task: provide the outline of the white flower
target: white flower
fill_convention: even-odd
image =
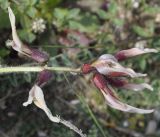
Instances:
[[[44,19],[40,18],[38,20],[38,18],[34,20],[32,24],[32,30],[36,33],[40,33],[44,32],[45,28],[46,30],[46,25]]]
[[[138,0],[132,0],[132,5],[134,9],[135,7],[135,9],[139,7],[140,3],[140,1]]]
[[[51,121],[54,122],[58,123],[60,122],[60,118],[58,117],[53,116],[51,112],[47,106],[45,102],[45,101],[42,89],[37,85],[35,84],[29,92],[29,96],[27,101],[23,103],[23,106],[27,106],[33,102],[34,102],[35,105],[43,110]]]

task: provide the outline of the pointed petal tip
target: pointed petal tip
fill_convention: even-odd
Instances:
[[[146,83],[143,83],[143,86],[149,90],[152,91],[154,90],[152,86]]]
[[[124,109],[124,112],[132,113],[143,114],[149,114],[154,112],[156,110],[152,109],[142,109],[130,106],[131,105],[127,105],[128,109],[128,110],[125,111]],[[122,109],[121,111],[123,111]]]
[[[106,91],[101,90],[103,95],[104,95],[104,96],[106,100],[108,105],[113,108],[121,111],[131,113],[144,114],[148,114],[154,112],[154,109],[152,109],[150,110],[137,108],[122,102],[118,99],[111,95],[108,91],[110,89],[106,89]]]
[[[13,10],[9,7],[11,6],[8,7],[8,12],[11,12]]]
[[[25,107],[26,107],[31,103],[26,102],[25,101],[22,105]]]
[[[9,17],[11,22],[15,22],[15,16],[11,8],[9,6],[8,9]]]
[[[151,53],[156,53],[160,52],[156,49],[151,49],[147,48],[143,50],[146,52],[151,52],[149,53],[153,52]]]

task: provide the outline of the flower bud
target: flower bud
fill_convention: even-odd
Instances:
[[[40,63],[43,63],[48,61],[49,60],[49,56],[45,53],[36,49],[31,49],[31,58],[35,60]]]
[[[89,64],[83,64],[82,68],[81,69],[83,74],[87,74],[93,71],[94,70],[96,69]]]
[[[40,72],[38,76],[37,83],[38,86],[42,86],[52,78],[52,74],[51,71],[48,70],[44,70]]]

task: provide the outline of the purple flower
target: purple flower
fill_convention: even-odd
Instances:
[[[114,89],[112,87],[125,89],[137,91],[143,90],[145,88],[152,91],[153,89],[149,84],[145,83],[138,84],[132,83],[128,83],[130,82],[126,79],[129,77],[133,78],[138,77],[142,77],[146,76],[146,74],[136,73],[133,69],[129,68],[126,68],[120,64],[119,63],[118,61],[121,61],[130,57],[131,57],[142,54],[152,52],[157,52],[157,50],[153,49],[147,49],[131,48],[133,49],[123,50],[115,54],[114,56],[109,54],[105,54],[101,56],[94,62],[90,64],[85,64],[82,66],[82,70],[83,74],[93,73],[94,74],[92,80],[95,85],[102,93],[105,98],[108,105],[113,108],[116,109],[127,112],[136,113],[140,113],[142,114],[151,113],[154,111],[153,109],[149,110],[139,109],[124,103],[120,101],[120,100],[115,93]]]
[[[8,6],[9,17],[11,24],[12,32],[12,36],[13,40],[12,45],[11,45],[13,49],[22,54],[27,56],[40,63],[44,63],[44,62],[48,61],[49,57],[48,54],[45,53],[36,49],[31,48],[26,45],[23,44],[20,39],[18,35],[17,36],[16,25],[16,21],[15,16],[11,8],[9,7]]]

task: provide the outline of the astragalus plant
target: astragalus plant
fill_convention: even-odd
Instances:
[[[43,110],[51,121],[56,123],[60,123],[68,127],[78,133],[80,136],[85,137],[86,135],[82,133],[83,132],[71,123],[60,118],[60,116],[53,116],[45,101],[45,98],[42,90],[42,86],[48,81],[52,78],[52,72],[57,71],[64,71],[78,73],[85,75],[92,73],[93,75],[91,79],[95,86],[100,90],[104,97],[108,105],[113,108],[119,110],[126,112],[135,113],[145,114],[152,113],[155,109],[142,109],[131,106],[120,101],[119,97],[115,93],[113,88],[122,88],[135,91],[140,91],[146,88],[152,91],[153,89],[149,84],[145,83],[138,84],[128,82],[128,78],[133,78],[146,77],[147,74],[136,73],[133,69],[122,66],[119,62],[132,57],[147,53],[154,53],[158,52],[156,49],[134,48],[129,49],[120,51],[113,55],[109,54],[105,54],[100,56],[97,60],[91,63],[86,63],[78,68],[58,67],[48,67],[48,61],[50,58],[48,54],[44,52],[37,49],[32,48],[21,41],[17,33],[16,28],[16,19],[12,9],[8,6],[8,12],[12,30],[12,36],[13,40],[11,40],[9,44],[14,50],[23,55],[37,62],[39,66],[21,67],[0,67],[0,73],[26,72],[40,72],[35,83],[29,92],[28,100],[22,104],[23,106],[27,106],[33,102],[37,107]]]

